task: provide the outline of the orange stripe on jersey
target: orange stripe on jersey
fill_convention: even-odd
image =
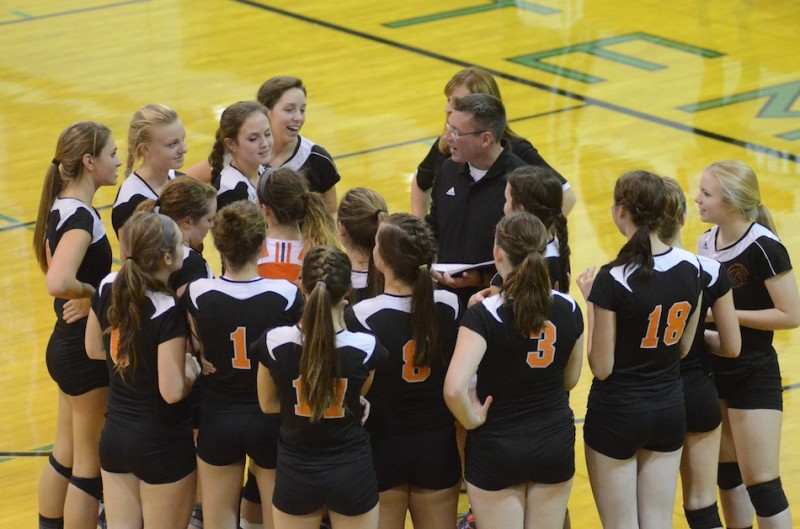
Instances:
[[[260,276],[269,279],[285,279],[299,285],[299,280],[304,252],[303,242],[297,241],[273,240],[267,239],[258,262],[258,271]]]

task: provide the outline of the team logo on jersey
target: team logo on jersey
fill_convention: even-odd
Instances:
[[[452,187],[446,192],[446,195],[451,196],[455,196],[455,189],[456,188]]]
[[[744,265],[740,263],[735,263],[726,268],[732,280],[733,284],[733,288],[739,288],[743,286],[747,283],[750,273],[749,269]]]

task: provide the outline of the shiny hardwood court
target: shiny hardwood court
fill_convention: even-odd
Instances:
[[[72,0],[0,1],[0,245],[5,251],[0,280],[0,528],[35,528],[38,478],[55,431],[56,389],[44,365],[45,348],[54,320],[52,305],[31,249],[31,236],[43,178],[60,131],[75,120],[97,120],[110,126],[123,155],[128,123],[133,112],[147,103],[160,102],[176,108],[187,129],[187,167],[208,156],[220,110],[236,101],[254,98],[258,85],[275,74],[301,77],[309,90],[305,135],[331,151],[343,177],[338,193],[356,185],[374,188],[385,196],[392,211],[408,211],[410,176],[443,126],[444,85],[458,69],[479,64],[497,76],[514,130],[531,140],[547,160],[572,183],[579,200],[569,219],[574,271],[608,261],[623,243],[609,216],[613,181],[622,173],[638,167],[677,178],[692,199],[703,167],[716,160],[741,159],[757,169],[764,201],[774,214],[780,235],[796,264],[800,261],[799,211],[800,91],[800,3],[771,0],[636,0],[624,3],[595,0],[306,1]],[[796,525],[800,523],[800,367],[800,330],[775,333],[785,384],[782,477]],[[576,451],[577,469],[570,505],[574,528],[594,528],[600,525],[589,487],[579,423]],[[581,381],[571,398],[576,417],[582,422],[591,375],[586,364]],[[116,189],[101,189],[95,202],[110,230],[110,208]],[[704,228],[692,210],[683,243],[691,249]],[[680,502],[676,504],[674,526],[686,527]],[[211,247],[206,255],[211,264],[220,263]]]

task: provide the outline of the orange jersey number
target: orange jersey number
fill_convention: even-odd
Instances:
[[[336,403],[327,408],[323,414],[323,418],[328,419],[337,419],[345,417],[344,401],[348,384],[348,379],[336,379],[336,390],[335,395]],[[298,403],[294,406],[295,415],[303,417],[311,417],[312,413],[309,405],[302,397],[302,380],[299,376],[297,379],[293,380],[292,384],[296,391],[296,399]]]
[[[682,337],[689,314],[692,306],[686,301],[682,301],[672,305],[667,314],[666,327],[663,334],[663,341],[665,345],[670,346],[676,344]],[[658,334],[662,312],[662,305],[658,304],[648,317],[648,327],[646,335],[641,342],[641,348],[652,349],[658,347]]]
[[[411,340],[403,346],[403,362],[402,377],[406,382],[413,383],[424,382],[430,375],[431,370],[429,366],[414,366],[415,341]]]
[[[555,355],[556,329],[552,322],[546,321],[540,333],[531,333],[530,338],[537,341],[537,350],[529,352],[527,356],[527,364],[532,368],[545,368],[552,364]]]
[[[237,327],[235,331],[229,334],[233,345],[234,354],[232,360],[232,367],[236,369],[242,369],[249,370],[251,367],[251,362],[247,355],[246,327]]]

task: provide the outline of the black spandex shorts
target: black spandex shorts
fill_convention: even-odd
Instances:
[[[527,482],[550,484],[560,483],[571,479],[575,473],[574,452],[575,434],[574,419],[571,413],[565,414],[562,410],[547,416],[542,416],[502,431],[486,430],[482,428],[468,432],[465,450],[466,468],[465,478],[470,483],[484,490],[496,491]]]
[[[661,452],[672,452],[682,447],[685,433],[685,413],[683,404],[666,409],[653,411],[621,412],[610,412],[588,409],[584,425],[584,443],[594,450],[611,458],[623,460],[632,458],[639,449]]]
[[[770,409],[782,411],[783,407],[782,396],[782,385],[780,369],[776,355],[773,355],[769,360],[761,365],[731,373],[721,372],[714,374],[720,399],[725,400],[729,408],[738,409]]]
[[[57,323],[48,343],[46,351],[46,364],[50,375],[64,393],[71,396],[77,396],[82,395],[92,390],[109,385],[109,379],[108,368],[105,361],[90,359],[87,355],[85,347],[85,334],[86,318],[73,324]]]
[[[260,409],[241,411],[220,410],[204,408],[202,412],[197,443],[197,456],[210,465],[222,466],[244,461],[247,454],[261,468],[276,469],[278,433],[281,423],[279,414],[264,415]]]
[[[455,434],[455,428],[452,423],[449,427],[429,431],[399,435],[377,436],[373,435],[370,440],[374,464],[378,482],[378,490],[382,492],[396,486],[407,484],[425,489],[440,490],[452,487],[461,480],[461,464]]]
[[[273,500],[274,507],[287,514],[298,516],[311,513],[325,506],[331,511],[347,516],[356,516],[368,512],[378,504],[378,491],[369,443],[365,442],[359,445],[348,447],[345,452],[337,454],[324,454],[294,453],[279,443],[278,452],[278,462]]]
[[[101,433],[99,447],[101,467],[104,471],[114,473],[131,473],[141,480],[149,484],[162,484],[176,482],[190,474],[196,467],[196,463],[193,434],[189,427],[171,430],[164,426],[149,426],[153,429],[148,432],[145,425],[128,426],[108,417]]]
[[[721,424],[722,416],[717,391],[711,376],[702,369],[690,369],[681,373],[684,396],[684,405],[686,417],[686,431],[690,433],[700,433],[713,431]]]

